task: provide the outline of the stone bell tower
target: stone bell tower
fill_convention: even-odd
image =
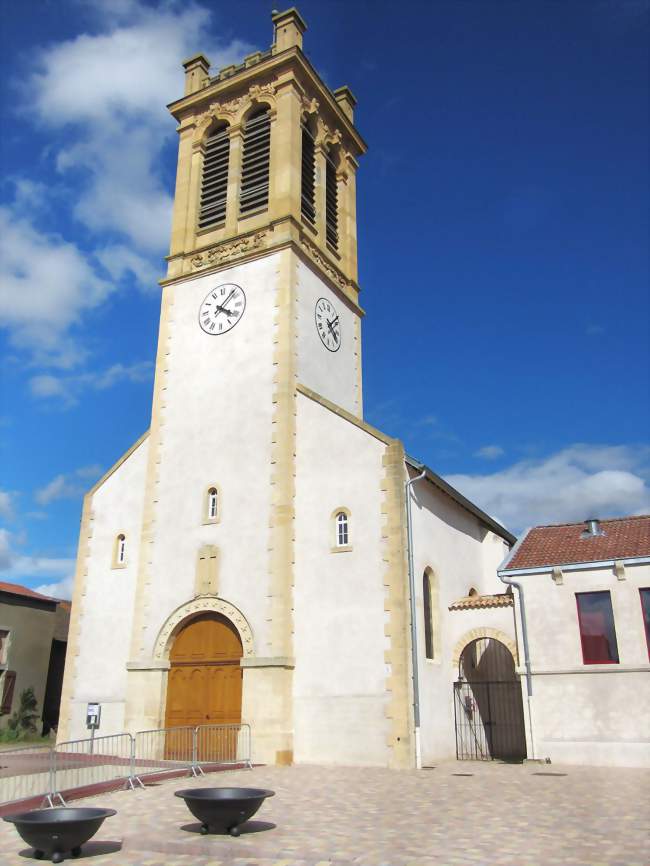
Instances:
[[[211,72],[208,59],[200,53],[185,62],[185,95],[169,105],[180,136],[168,272],[164,280],[151,426],[149,436],[141,523],[133,601],[125,722],[128,728],[157,727],[170,721],[170,647],[184,625],[203,611],[214,612],[231,622],[241,637],[241,718],[252,723],[257,760],[289,762],[293,759],[293,715],[295,541],[296,405],[298,384],[315,391],[359,418],[362,414],[360,323],[362,312],[358,303],[355,173],[366,146],[353,125],[354,96],[346,86],[330,92],[301,50],[305,23],[296,9],[273,14],[274,42],[269,50],[248,55],[242,64]],[[175,696],[174,724],[183,723],[182,698]],[[206,490],[212,496],[215,516],[206,515]]]

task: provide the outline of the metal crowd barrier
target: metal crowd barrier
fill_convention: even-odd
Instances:
[[[132,774],[132,736],[125,733],[58,743],[53,750],[54,790],[60,798],[65,791],[118,781],[125,778],[130,779]]]
[[[56,802],[65,805],[64,795],[69,791],[88,788],[89,793],[99,785],[123,781],[126,788],[145,787],[141,777],[183,772],[196,776],[217,767],[241,764],[252,769],[251,744],[251,730],[248,724],[233,725],[208,725],[172,727],[138,732],[134,735],[126,733],[62,742],[53,747],[31,746],[0,751],[0,804],[40,797],[52,808]]]
[[[189,726],[179,726],[138,732],[134,735],[132,764],[131,771],[131,784],[143,785],[140,777],[172,771],[185,770],[193,774],[193,762],[195,735],[196,728]]]
[[[53,749],[48,746],[30,746],[0,750],[0,803],[16,801],[42,796],[44,802],[53,808],[56,797],[56,790],[52,757]]]

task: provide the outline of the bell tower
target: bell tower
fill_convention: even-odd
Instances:
[[[356,208],[356,168],[366,146],[353,124],[355,99],[348,86],[332,91],[322,81],[301,49],[306,25],[297,9],[273,14],[274,42],[268,50],[251,54],[238,66],[230,66],[211,73],[209,60],[201,53],[185,61],[185,96],[167,106],[178,123],[179,151],[168,272],[163,284],[264,255],[272,250],[291,247],[358,312]]]
[[[216,611],[227,618],[241,639],[241,717],[252,725],[257,761],[289,763],[293,755],[293,713],[296,455],[300,448],[297,414],[298,388],[309,389],[360,418],[362,414],[359,287],[357,281],[356,168],[366,146],[352,123],[355,101],[347,86],[331,92],[301,50],[305,23],[296,9],[273,14],[274,42],[268,50],[248,55],[241,64],[214,71],[201,53],[185,61],[185,94],[168,106],[178,123],[179,145],[170,252],[163,287],[154,390],[134,591],[125,719],[127,729],[158,728],[166,717],[170,649],[177,631],[202,611]],[[175,718],[183,716],[183,706],[174,707]]]

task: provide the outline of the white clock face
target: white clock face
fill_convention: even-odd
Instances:
[[[315,319],[317,331],[322,343],[329,351],[334,352],[340,348],[341,342],[341,334],[340,321],[338,313],[330,301],[324,298],[319,298],[315,307]]]
[[[201,327],[207,334],[214,335],[224,334],[231,330],[243,316],[246,306],[246,297],[243,289],[235,284],[224,284],[218,286],[210,291],[201,305],[199,312],[199,322]]]

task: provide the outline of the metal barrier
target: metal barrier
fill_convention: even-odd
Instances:
[[[31,798],[40,797],[52,807],[55,799],[63,800],[55,795],[54,772],[52,757],[52,748],[48,746],[28,746],[0,751],[0,803],[18,801]]]
[[[243,764],[252,770],[251,751],[251,737],[250,724],[233,724],[231,725],[200,725],[195,729],[194,750],[192,769],[195,774],[203,773],[202,765],[213,765]]]
[[[130,784],[133,752],[133,737],[127,733],[118,734],[58,743],[52,751],[53,781],[53,791],[62,799],[61,793],[68,790],[96,786],[103,783],[110,783],[124,779]]]
[[[134,735],[126,733],[62,742],[53,747],[31,746],[0,751],[0,804],[39,797],[51,807],[57,802],[65,806],[64,794],[69,791],[88,788],[88,794],[100,784],[112,785],[122,781],[128,787],[143,786],[142,777],[175,773],[203,775],[204,769],[243,764],[251,769],[251,730],[248,724],[232,725],[208,725],[171,727],[138,732]]]
[[[134,737],[134,747],[130,778],[132,784],[142,784],[141,777],[148,775],[165,773],[184,770],[194,775],[195,728],[191,726],[178,726],[137,732]]]

